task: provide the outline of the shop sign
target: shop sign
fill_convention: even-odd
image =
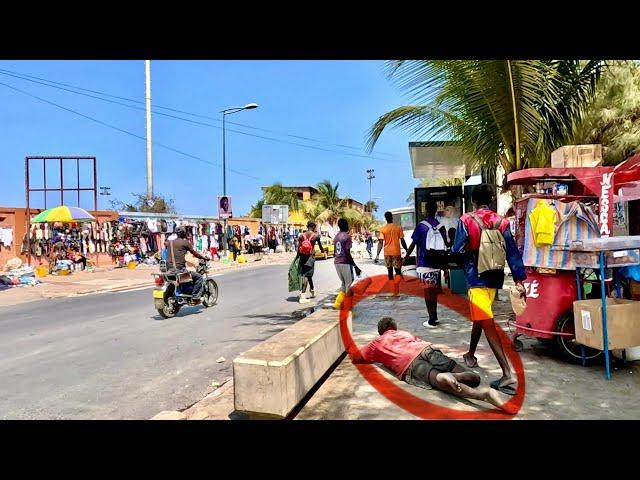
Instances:
[[[600,183],[601,188],[600,201],[600,211],[599,215],[600,225],[600,233],[601,237],[608,237],[611,235],[609,218],[612,217],[611,205],[612,195],[612,182],[613,172],[609,173],[602,174],[602,180]]]

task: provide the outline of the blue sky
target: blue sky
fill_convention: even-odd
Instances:
[[[365,155],[365,134],[378,116],[406,102],[400,92],[386,79],[382,61],[152,61],[152,104],[217,118],[221,109],[256,102],[260,108],[228,116],[228,121],[297,136],[308,137],[326,142],[319,143],[234,125],[227,125],[227,193],[233,197],[235,215],[244,214],[261,195],[260,187],[278,181],[286,185],[314,185],[325,178],[338,183],[341,194],[363,201],[368,200],[369,188],[365,170],[375,168],[373,196],[383,209],[403,206],[416,181],[412,178],[408,150],[409,135],[399,130],[388,130],[381,138],[372,159],[351,156],[346,154]],[[3,173],[0,183],[0,206],[24,206],[24,157],[28,155],[88,155],[97,157],[99,186],[111,186],[112,197],[99,197],[100,208],[109,208],[105,198],[131,200],[130,193],[146,191],[145,142],[0,85],[0,139]],[[216,211],[216,196],[222,193],[221,130],[153,114],[153,140],[212,163],[206,163],[154,145],[154,191],[174,198],[178,211],[185,214],[214,215]],[[123,97],[144,100],[144,61],[1,61],[0,68]],[[144,112],[0,74],[1,82],[143,137],[146,133]],[[230,129],[331,150],[327,152],[238,134]],[[220,122],[163,110],[157,111],[219,126]],[[69,197],[64,201],[75,206],[75,198]],[[355,148],[338,147],[329,144],[347,145]],[[49,196],[49,206],[57,202]],[[83,207],[92,207],[83,199]],[[233,168],[246,176],[228,170]]]

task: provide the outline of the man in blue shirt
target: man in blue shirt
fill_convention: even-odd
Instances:
[[[429,319],[422,325],[428,328],[435,328],[439,323],[437,317],[437,298],[441,290],[441,271],[434,261],[438,254],[443,254],[451,245],[445,227],[435,217],[437,210],[436,202],[429,202],[425,219],[417,225],[412,235],[412,242],[407,251],[405,261],[405,266],[413,250],[417,245],[416,271],[419,279],[424,284],[424,297]]]

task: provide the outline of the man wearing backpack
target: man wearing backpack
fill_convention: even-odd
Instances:
[[[318,244],[321,253],[325,253],[321,243],[320,236],[315,233],[316,225],[312,220],[307,223],[307,231],[301,234],[298,241],[298,248],[296,258],[300,258],[300,273],[302,277],[302,286],[299,298],[299,303],[309,303],[309,299],[304,297],[308,285],[310,287],[311,298],[315,298],[315,291],[312,277],[314,273],[315,257],[313,253],[315,243]]]
[[[510,367],[498,335],[497,328],[493,317],[492,306],[498,289],[502,288],[504,280],[504,267],[508,264],[519,291],[524,292],[523,282],[526,278],[523,262],[509,227],[509,222],[490,209],[489,205],[494,197],[494,189],[489,185],[483,184],[476,187],[471,194],[475,212],[466,214],[460,218],[452,251],[465,254],[464,267],[469,290],[470,318],[473,323],[469,350],[463,357],[467,367],[472,368],[478,364],[475,355],[476,348],[483,331],[492,350],[502,370],[502,377],[491,383],[491,387],[509,395],[515,395],[517,381]]]
[[[429,319],[422,325],[428,328],[434,328],[438,325],[437,312],[437,298],[441,290],[441,271],[437,264],[437,257],[444,254],[451,247],[446,227],[436,219],[437,207],[436,202],[428,202],[425,219],[417,225],[412,235],[412,242],[407,251],[405,259],[405,265],[409,260],[409,258],[415,247],[417,247],[416,272],[424,287],[424,297]]]

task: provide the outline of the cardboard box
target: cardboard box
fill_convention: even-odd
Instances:
[[[640,282],[637,282],[631,279],[630,284],[630,291],[631,299],[634,300],[640,300]]]
[[[640,302],[623,299],[607,298],[607,320],[609,349],[622,349],[640,345]],[[601,350],[603,350],[601,299],[583,300],[574,302],[574,318],[576,341],[580,344]]]
[[[560,147],[551,153],[551,168],[593,167],[602,166],[602,145],[597,144],[591,145],[572,145]]]

